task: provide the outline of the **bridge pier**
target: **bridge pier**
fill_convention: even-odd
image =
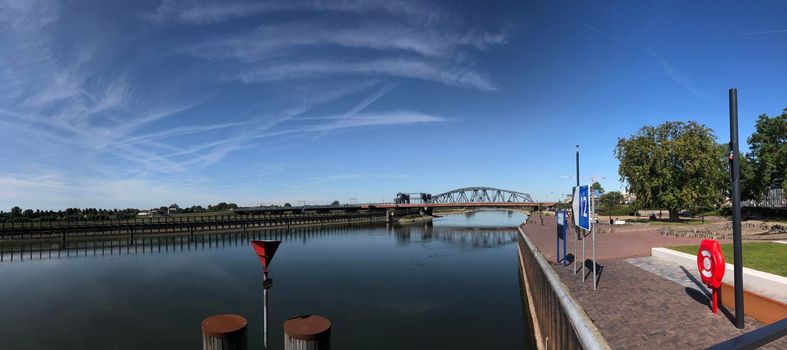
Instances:
[[[387,209],[386,212],[386,222],[390,224],[394,222],[395,220],[395,209]]]

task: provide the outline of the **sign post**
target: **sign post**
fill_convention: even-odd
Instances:
[[[574,250],[574,254],[573,259],[574,263],[573,265],[575,277],[576,279],[577,267],[576,265],[577,261],[577,241],[580,236],[580,230],[576,223],[576,219],[577,211],[578,210],[574,209],[572,215],[575,221],[574,223],[575,229]],[[576,145],[576,186],[573,191],[574,199],[576,199],[577,193],[577,189],[580,184],[580,173],[579,169],[580,161],[579,149],[579,145]],[[573,201],[572,203],[579,203],[577,201]],[[573,204],[572,205],[573,210]]]
[[[597,219],[596,215],[595,196],[595,192],[594,190],[590,203],[591,208],[591,212],[593,216],[593,220],[591,220],[592,250],[592,256],[593,270],[592,268],[593,276],[593,290],[596,290],[597,286],[596,260],[596,253],[595,236]]]
[[[582,240],[582,258],[580,270],[583,272],[582,277],[583,283],[587,277],[584,272],[586,267],[585,244],[585,236],[591,235],[592,242],[591,242],[594,283],[594,291],[596,287],[597,280],[595,263],[596,259],[595,248],[595,225],[594,218],[595,206],[593,202],[595,196],[591,196],[590,189],[588,185],[578,186],[574,188],[574,196],[572,202],[572,208],[574,215],[574,222],[577,229],[577,237]],[[576,261],[576,247],[575,249],[575,263]],[[575,274],[577,273],[576,264],[575,266]]]
[[[572,201],[572,208],[574,212],[574,223],[577,228],[578,238],[582,240],[582,257],[580,270],[582,271],[582,281],[584,282],[586,278],[586,274],[584,273],[586,256],[585,258],[585,239],[586,234],[581,231],[590,231],[591,228],[590,223],[590,193],[588,184],[583,186],[577,186],[574,191],[574,197]],[[575,252],[575,262],[576,260],[576,250]],[[575,265],[575,274],[577,271]]]
[[[744,301],[743,297],[742,256],[741,217],[740,188],[739,148],[738,141],[737,89],[729,89],[730,131],[729,155],[731,182],[731,194],[733,227],[733,246],[734,268],[735,310],[735,324],[737,328],[744,329]]]
[[[567,221],[566,214],[565,210],[556,212],[556,227],[557,231],[556,248],[557,248],[556,255],[556,259],[563,267],[567,266],[567,253],[566,249],[567,229]],[[563,255],[561,261],[560,252],[560,243],[561,239],[563,242]]]
[[[264,296],[263,315],[263,329],[264,327],[263,340],[264,348],[268,349],[268,311],[267,313],[268,305],[268,291],[272,286],[272,280],[268,275],[268,267],[281,241],[273,240],[264,240],[262,241],[251,241],[252,246],[259,258],[263,268],[263,292]]]

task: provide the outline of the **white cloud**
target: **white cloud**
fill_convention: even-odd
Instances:
[[[409,25],[400,22],[360,21],[334,23],[327,21],[295,22],[261,26],[250,32],[244,32],[212,38],[201,42],[187,49],[187,52],[196,56],[213,59],[220,58],[231,58],[246,62],[257,62],[298,53],[298,49],[304,47],[313,47],[336,46],[346,48],[363,48],[376,50],[410,52],[426,57],[435,58],[451,59],[461,50],[470,48],[480,50],[486,50],[495,45],[505,44],[508,40],[504,31],[493,32],[474,29],[464,33],[454,28],[425,28]]]
[[[156,21],[109,23],[100,18],[77,25],[64,12],[71,2],[26,0],[0,1],[0,145],[12,149],[17,161],[0,165],[0,203],[56,208],[74,206],[148,206],[171,200],[201,202],[227,200],[185,178],[210,174],[234,152],[252,147],[286,147],[291,140],[318,138],[336,130],[446,122],[444,117],[407,110],[366,111],[378,100],[394,89],[404,79],[426,80],[449,86],[489,91],[497,90],[491,78],[471,62],[473,54],[507,42],[506,32],[482,29],[430,3],[394,1],[288,1],[254,2],[166,1],[149,18]],[[262,91],[258,101],[249,100],[231,112],[210,115],[214,101],[223,97],[211,88],[228,83],[248,91]],[[224,27],[199,44],[168,32],[192,31],[196,25]],[[302,117],[327,104],[332,114],[341,99],[358,102],[345,113],[309,119]],[[289,16],[258,16],[273,20],[247,27],[217,25],[231,19],[284,12]],[[168,31],[162,42],[181,55],[151,55],[159,41],[149,39],[160,31]],[[175,64],[191,65],[215,74],[181,73]],[[319,12],[319,20],[285,20],[306,12]],[[127,40],[128,30],[144,28],[138,40]]]
[[[687,75],[680,71],[654,52],[649,50],[647,50],[649,54],[655,58],[660,64],[665,73],[671,79],[688,90],[693,94],[698,97],[704,97],[707,95],[705,93],[696,87],[692,79]]]
[[[751,35],[768,34],[783,33],[787,33],[787,29],[774,29],[776,30],[771,30],[757,31],[741,33],[744,35]]]
[[[176,181],[156,180],[140,178],[110,179],[87,177],[75,177],[56,174],[45,177],[22,174],[0,174],[0,210],[7,210],[17,205],[23,208],[60,209],[71,207],[126,208],[143,208],[156,207],[174,202],[187,203],[213,203],[232,200],[226,196],[198,185]]]
[[[297,119],[308,123],[294,128],[267,132],[256,135],[257,138],[266,138],[296,134],[322,134],[329,131],[354,128],[374,126],[386,126],[405,125],[446,122],[448,119],[438,116],[418,112],[402,110],[403,111],[392,111],[360,113],[349,116],[345,114],[329,116]]]
[[[308,61],[292,63],[269,64],[241,73],[238,78],[247,83],[266,82],[302,78],[308,78],[326,75],[348,74],[377,76],[378,75],[403,78],[411,78],[439,82],[450,86],[475,88],[481,90],[496,91],[497,87],[486,74],[463,67],[425,60],[408,58],[386,58],[382,59],[361,61]]]
[[[162,0],[161,4],[154,13],[148,16],[152,21],[163,22],[174,20],[184,23],[197,25],[222,22],[233,19],[275,12],[322,11],[357,14],[362,13],[383,13],[395,15],[402,15],[425,24],[433,24],[449,20],[450,16],[438,12],[427,3],[419,1],[385,0],[338,0],[330,1],[308,0],[291,0],[283,1],[279,0],[261,1],[223,1],[201,0],[192,1],[174,0]]]
[[[191,2],[187,4],[164,2],[155,17],[175,18],[194,24],[202,24],[218,22],[239,16],[287,11],[345,12],[343,16],[326,15],[306,20],[291,21],[273,18],[252,30],[232,31],[206,39],[177,51],[208,60],[219,60],[233,71],[239,71],[238,78],[247,83],[264,83],[292,79],[310,78],[330,74],[409,78],[433,81],[450,86],[495,91],[496,87],[489,76],[471,63],[473,54],[488,50],[494,46],[506,44],[511,27],[502,25],[492,29],[484,28],[453,15],[446,9],[436,7],[432,4],[378,1],[296,2],[234,3]],[[375,15],[379,12],[387,14],[384,20]]]
[[[351,128],[369,126],[392,125],[402,125],[424,123],[429,123],[444,122],[448,120],[441,117],[418,112],[408,111],[387,111],[389,112],[360,113],[348,118],[339,118],[332,122],[312,127],[316,130],[332,130],[346,128]]]

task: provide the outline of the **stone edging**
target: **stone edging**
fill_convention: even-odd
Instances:
[[[787,278],[773,274],[760,271],[744,267],[743,271],[744,289],[752,291],[783,303],[787,303]],[[673,262],[685,267],[690,271],[696,271],[697,267],[697,261],[695,256],[666,248],[659,247],[657,248],[651,248],[651,257]],[[726,270],[722,282],[734,285],[734,265],[726,262]]]

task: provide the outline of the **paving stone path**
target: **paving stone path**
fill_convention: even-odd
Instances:
[[[580,274],[575,275],[571,265],[565,268],[554,264],[555,236],[554,219],[548,221],[545,217],[545,225],[531,223],[524,226],[525,232],[543,253],[551,252],[552,259],[548,259],[574,297],[597,326],[613,349],[702,349],[762,326],[760,322],[747,317],[745,330],[739,330],[734,327],[732,312],[723,308],[715,316],[711,311],[706,289],[692,280],[691,272],[687,273],[680,268],[651,258],[630,258],[631,253],[649,251],[649,244],[663,239],[656,237],[641,237],[632,241],[620,236],[614,244],[625,250],[616,256],[614,249],[608,249],[601,254],[597,267],[600,271],[597,290],[593,291],[592,276],[588,275],[586,281],[582,282]],[[782,338],[761,349],[787,349],[787,338]],[[626,247],[626,244],[636,244],[640,247]],[[674,237],[663,238],[674,243]],[[612,244],[610,239],[603,244]],[[695,239],[688,244],[700,241]]]
[[[642,258],[634,258],[624,260],[631,264],[647,271],[660,276],[687,288],[691,288],[706,295],[710,295],[710,291],[702,283],[697,270],[689,270],[679,264],[651,257],[644,257]]]
[[[559,266],[554,267],[575,298],[597,326],[612,348],[618,349],[702,349],[743,333],[733,326],[734,315],[727,310],[721,310],[716,316],[711,312],[707,295],[689,281],[683,284],[679,284],[647,271],[624,260],[604,261],[597,291],[592,291],[592,278],[588,278],[583,284],[580,275],[575,276],[570,268],[565,270]],[[787,339],[783,338],[771,344],[761,349],[787,349]],[[762,323],[747,317],[745,332],[761,327]]]

